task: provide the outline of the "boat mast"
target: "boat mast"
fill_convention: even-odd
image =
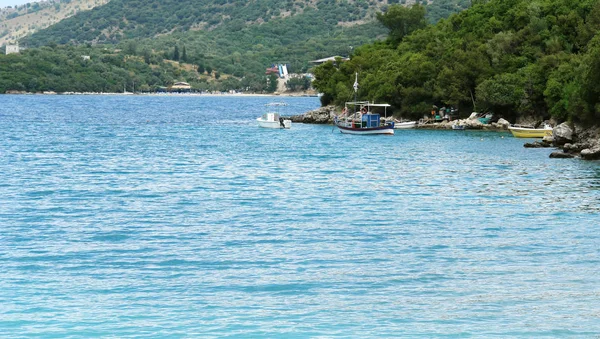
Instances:
[[[354,93],[354,106],[353,119],[356,117],[357,110],[356,108],[358,104],[357,103],[357,92],[359,87],[358,80],[358,74],[356,71],[355,76],[355,81],[353,85]]]

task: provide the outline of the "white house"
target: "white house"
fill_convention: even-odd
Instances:
[[[14,45],[6,45],[5,48],[5,53],[6,55],[11,54],[17,54],[20,52],[18,44]]]

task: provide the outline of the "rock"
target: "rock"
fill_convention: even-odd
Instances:
[[[502,118],[500,118],[496,123],[497,125],[502,127],[504,129],[508,129],[509,125],[510,127],[510,122]]]
[[[556,152],[552,152],[550,155],[550,158],[574,158],[575,156],[574,154],[557,151]]]
[[[542,140],[542,141],[546,143],[551,144],[555,141],[554,140],[553,136],[544,136]]]
[[[464,121],[464,125],[466,125],[468,129],[482,129],[484,124],[482,123],[476,118],[473,119],[469,118]]]
[[[569,143],[573,141],[573,131],[570,126],[566,123],[562,123],[553,129],[553,133],[554,143],[555,146],[561,146],[567,143]]]
[[[551,144],[547,143],[543,141],[536,141],[532,143],[525,143],[524,146],[526,148],[544,148],[551,147]]]
[[[441,122],[439,127],[442,129],[451,129],[453,124],[454,123],[447,120],[445,120]]]
[[[564,152],[573,153],[578,153],[582,151],[583,149],[588,148],[589,148],[589,145],[584,145],[579,143],[575,144],[567,143],[561,147],[563,148]]]
[[[336,107],[332,105],[328,105],[330,106],[321,107],[315,110],[310,111],[303,114],[290,117],[293,122],[305,123],[314,124],[329,124],[333,123],[333,119],[336,114]]]
[[[580,154],[583,160],[599,160],[600,158],[600,146],[596,145],[595,147],[591,148],[587,148],[581,151]]]

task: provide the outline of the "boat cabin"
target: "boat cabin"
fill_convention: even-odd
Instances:
[[[278,113],[268,112],[270,113],[265,113],[262,115],[262,119],[265,121],[278,121],[280,120],[280,116]]]
[[[372,113],[362,114],[362,127],[364,128],[368,128],[379,127],[380,125],[380,114]]]

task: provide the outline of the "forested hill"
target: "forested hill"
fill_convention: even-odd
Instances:
[[[8,6],[4,8],[0,8],[0,46],[5,44],[6,42],[11,43],[42,29],[46,28],[78,13],[106,4],[110,0],[46,0],[15,6]]]
[[[340,104],[352,97],[352,86],[355,72],[360,72],[360,98],[387,102],[394,105],[403,115],[421,117],[430,111],[433,105],[451,105],[459,108],[464,116],[475,110],[482,111],[488,110],[514,121],[524,116],[553,117],[560,121],[570,120],[594,123],[600,122],[600,12],[600,2],[596,0],[474,0],[471,8],[429,27],[417,26],[410,35],[395,34],[395,27],[405,27],[397,22],[420,22],[388,11],[382,18],[383,22],[396,22],[396,26],[390,25],[391,33],[387,41],[363,46],[356,50],[350,61],[338,67],[330,63],[316,69],[314,86],[323,93],[324,104],[330,101]]]
[[[65,20],[22,41],[22,45],[32,47],[46,45],[115,44],[134,55],[155,54],[173,60],[174,49],[186,50],[186,57],[184,61],[218,70],[226,74],[233,74],[239,77],[249,73],[257,74],[273,63],[289,63],[293,72],[305,72],[310,65],[308,61],[334,55],[348,55],[354,47],[386,37],[386,29],[375,20],[376,14],[387,8],[392,0],[284,0],[208,0],[200,2],[191,0],[112,0],[107,4]],[[462,10],[469,0],[436,0],[426,7],[431,19]]]
[[[53,91],[108,92],[122,89],[124,84],[136,84],[136,88],[151,91],[157,88],[170,86],[176,81],[188,81],[194,90],[236,90],[258,92],[273,92],[264,70],[275,62],[288,64],[291,73],[305,73],[312,65],[308,61],[334,55],[348,56],[358,46],[385,38],[388,30],[376,20],[377,14],[389,7],[393,0],[290,0],[286,1],[260,0],[243,1],[235,0],[112,0],[106,4],[76,15],[20,41],[21,46],[28,47],[18,55],[0,55],[0,93],[7,91]],[[435,0],[426,6],[429,20],[434,22],[437,17],[462,10],[468,0]]]
[[[60,44],[73,43],[117,43],[125,39],[142,39],[171,34],[175,32],[200,31],[210,31],[220,27],[233,31],[248,27],[262,24],[275,19],[284,19],[314,11],[319,11],[318,21],[309,24],[329,29],[333,26],[339,26],[359,24],[372,20],[375,14],[383,9],[389,4],[401,2],[397,0],[268,0],[207,0],[203,1],[183,0],[112,0],[107,4],[86,12],[82,12],[32,36],[21,41],[31,47],[46,45],[52,42]],[[432,22],[468,7],[470,0],[433,0],[428,6],[428,18]],[[414,4],[415,0],[401,0],[402,3]]]

